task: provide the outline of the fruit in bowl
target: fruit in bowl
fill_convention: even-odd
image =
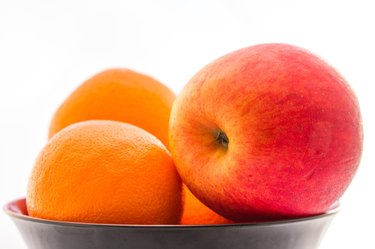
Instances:
[[[30,177],[27,194],[27,208],[30,216],[46,219],[77,222],[123,224],[179,224],[182,211],[182,184],[170,154],[160,140],[144,130],[135,126],[116,121],[100,120],[93,120],[80,122],[66,127],[51,138],[38,157]]]
[[[210,208],[221,215],[233,221],[246,221],[280,219],[313,215],[325,212],[344,192],[353,178],[360,160],[363,139],[361,117],[357,99],[344,78],[334,69],[322,60],[306,50],[295,46],[284,44],[260,44],[230,53],[208,64],[191,79],[174,102],[170,120],[170,147],[177,169],[183,180],[195,196]]]
[[[332,206],[347,188],[357,169],[362,151],[362,127],[360,113],[356,97],[342,76],[326,63],[306,50],[288,44],[263,44],[239,50],[219,58],[205,67],[192,78],[175,100],[174,93],[157,81],[147,76],[124,69],[111,69],[98,74],[86,81],[64,101],[53,117],[50,129],[50,139],[37,159],[30,178],[26,198],[8,204],[4,209],[13,219],[30,248],[117,248],[125,246],[131,248],[270,248],[289,249],[316,248],[322,236],[337,210]]]
[[[56,111],[50,123],[49,137],[51,137],[66,126],[82,121],[91,120],[111,120],[129,123],[139,127],[154,135],[168,147],[168,129],[169,117],[171,109],[175,96],[173,92],[160,82],[147,75],[124,68],[113,68],[101,72],[91,77],[84,82],[66,98]]]
[[[183,184],[184,196],[184,206],[180,224],[184,225],[188,225],[217,224],[229,224],[234,223],[231,221],[223,217],[212,210],[202,203],[198,198],[194,196],[188,188]]]
[[[168,147],[168,129],[169,115],[176,95],[160,82],[144,74],[123,68],[116,68],[103,71],[86,80],[72,93],[67,97],[54,114],[50,126],[49,135],[51,139],[36,162],[29,183],[27,199],[29,214],[35,217],[69,221],[134,224],[179,224],[182,210],[184,210],[181,222],[187,224],[221,223],[227,220],[213,212],[198,200],[186,189],[186,200],[182,200],[180,181],[169,154],[152,134],[156,136]],[[132,124],[146,130],[142,131],[134,127],[113,122],[95,121],[85,123],[89,120],[109,120]]]

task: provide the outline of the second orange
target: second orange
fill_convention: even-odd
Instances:
[[[49,137],[51,137],[60,130],[69,125],[77,122],[89,120],[112,120],[124,122],[135,125],[144,129],[157,137],[168,147],[168,124],[171,107],[176,96],[173,92],[157,80],[145,75],[128,69],[117,68],[107,70],[97,74],[83,83],[63,102],[54,115],[51,122],[49,133]]]

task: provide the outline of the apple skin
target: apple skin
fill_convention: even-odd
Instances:
[[[329,65],[305,49],[286,44],[260,44],[230,53],[212,62],[196,74],[187,84],[174,102],[170,120],[170,148],[177,168],[184,182],[194,194],[206,205],[219,214],[231,220],[239,222],[270,220],[308,216],[326,212],[342,195],[350,183],[358,167],[362,151],[363,137],[362,123],[358,102],[355,95],[343,77]]]

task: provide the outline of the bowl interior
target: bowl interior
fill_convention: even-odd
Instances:
[[[26,200],[24,199],[18,199],[7,204],[4,208],[5,212],[12,215],[17,215],[28,216],[28,213],[26,205]]]

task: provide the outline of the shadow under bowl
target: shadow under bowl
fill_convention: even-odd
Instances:
[[[4,210],[14,221],[29,249],[123,249],[127,248],[138,249],[246,249],[316,249],[335,215],[338,211],[337,206],[326,213],[309,217],[270,222],[246,223],[215,225],[127,225],[66,222],[41,219],[28,216],[25,199],[20,199],[6,204]]]

